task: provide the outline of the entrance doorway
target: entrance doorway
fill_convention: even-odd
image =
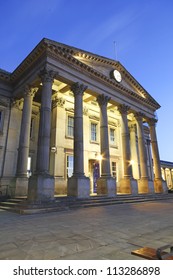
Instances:
[[[99,161],[95,160],[89,160],[89,164],[90,180],[90,193],[93,194],[97,194],[97,180],[100,176],[100,166]]]

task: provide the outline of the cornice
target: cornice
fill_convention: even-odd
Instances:
[[[2,80],[6,82],[10,82],[10,75],[12,74],[4,70],[0,69],[0,80]]]

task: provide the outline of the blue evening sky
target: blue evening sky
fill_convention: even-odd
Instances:
[[[88,0],[84,1],[80,0],[0,0],[0,68],[9,71],[13,71],[37,44],[44,37],[89,51],[113,59],[117,58],[125,67],[137,80],[157,101],[162,106],[157,112],[159,120],[157,126],[157,133],[161,160],[173,161],[173,151],[172,147],[173,135],[173,37],[173,0]],[[116,51],[113,49],[116,45]]]

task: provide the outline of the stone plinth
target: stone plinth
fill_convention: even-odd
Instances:
[[[17,177],[15,183],[15,196],[26,196],[28,193],[28,178],[26,177]]]
[[[149,191],[148,178],[142,178],[138,180],[138,193],[141,194],[149,193]]]
[[[106,195],[110,197],[112,197],[116,195],[116,182],[114,178],[110,177],[106,178],[108,177],[100,177],[97,181],[97,194],[100,195]]]
[[[163,193],[162,179],[158,178],[160,179],[154,179],[154,187],[155,193]]]
[[[37,175],[34,175],[29,178],[28,195],[28,201],[31,202],[37,202],[53,201],[54,199],[54,177],[51,176],[47,174],[41,174]]]
[[[137,181],[135,179],[131,178],[122,178],[120,181],[120,187],[119,189],[120,193],[125,194],[138,194],[138,192]]]
[[[152,194],[153,193],[154,195],[155,191],[154,186],[154,182],[150,180],[148,181],[148,185],[149,193]]]
[[[168,188],[166,182],[167,181],[162,180],[162,185],[163,191],[164,193],[168,193]]]
[[[89,178],[84,176],[78,177],[72,176],[72,177],[68,179],[67,190],[67,195],[70,196],[74,196],[80,198],[89,198],[90,196],[90,182]]]

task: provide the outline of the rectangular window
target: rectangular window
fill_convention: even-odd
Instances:
[[[96,143],[97,139],[97,124],[95,123],[91,123],[91,141],[95,141]]]
[[[112,177],[116,178],[117,175],[116,162],[112,162]]]
[[[74,157],[71,155],[67,155],[67,178],[71,177],[73,173],[73,165]]]
[[[74,117],[70,116],[68,116],[68,121],[67,134],[68,136],[73,137],[74,135]]]
[[[115,129],[110,128],[110,144],[115,144]]]

